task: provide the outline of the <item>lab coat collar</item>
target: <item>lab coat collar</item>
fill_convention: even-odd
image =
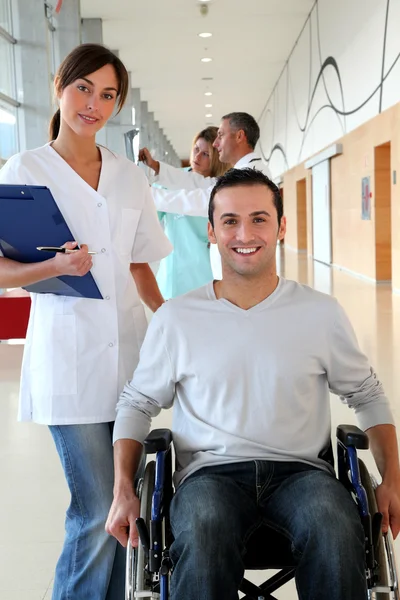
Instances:
[[[261,160],[261,156],[260,158],[255,152],[251,152],[241,158],[234,166],[234,168],[239,169],[247,167],[252,160],[254,159]],[[254,164],[254,163],[250,164],[253,168]],[[256,161],[255,164],[257,164]]]

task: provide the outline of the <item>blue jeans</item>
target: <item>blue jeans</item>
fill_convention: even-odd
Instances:
[[[237,600],[239,586],[244,574],[244,556],[247,542],[256,528],[265,524],[274,528],[289,539],[296,568],[296,585],[300,600],[366,600],[364,537],[363,529],[356,505],[342,484],[332,474],[301,463],[261,461],[246,462],[203,468],[182,483],[171,503],[171,523],[174,541],[171,547],[171,556],[174,566],[171,582],[171,599],[176,600]]]
[[[56,568],[52,600],[120,600],[124,597],[125,569],[125,552],[121,545],[112,537],[106,533],[104,527],[113,497],[114,467],[113,469],[112,423],[54,426],[49,427],[59,454],[71,495],[71,501],[66,514],[65,528],[66,532],[63,549]]]

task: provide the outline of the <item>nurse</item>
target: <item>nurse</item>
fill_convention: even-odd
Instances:
[[[208,219],[204,217],[196,217],[164,212],[164,208],[168,208],[164,203],[165,190],[161,189],[153,189],[153,197],[166,234],[174,247],[173,252],[161,262],[157,275],[157,281],[164,298],[172,298],[190,291],[206,284],[212,280],[212,275],[207,227]],[[220,162],[218,152],[213,146],[218,134],[218,127],[210,126],[195,135],[192,146],[189,170],[203,177],[216,177],[225,173],[231,165]]]
[[[23,264],[0,257],[0,287],[20,287],[59,275],[83,275],[91,271],[103,297],[99,300],[32,293],[32,306],[23,360],[20,399],[19,419],[49,425],[71,493],[71,502],[66,515],[64,546],[56,568],[52,600],[122,600],[124,592],[124,555],[116,541],[105,533],[104,526],[113,497],[113,467],[112,432],[116,402],[125,382],[138,362],[139,351],[146,329],[146,319],[140,297],[154,312],[164,301],[148,263],[162,259],[171,252],[171,246],[160,226],[148,183],[143,173],[130,161],[95,143],[95,136],[116,110],[122,110],[129,84],[127,72],[121,61],[107,49],[99,45],[85,44],[74,49],[61,64],[55,79],[55,91],[60,106],[50,125],[50,142],[44,146],[12,157],[0,172],[0,183],[48,186],[74,236],[74,240],[66,240],[71,250],[78,243],[81,249],[71,254],[61,254],[37,264]],[[92,259],[87,250],[96,251]]]

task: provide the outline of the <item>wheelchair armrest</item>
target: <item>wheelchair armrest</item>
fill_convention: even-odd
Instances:
[[[356,426],[350,425],[338,425],[336,435],[339,442],[340,442],[345,446],[352,446],[358,449],[369,449],[369,439],[366,433],[364,432]]]
[[[144,441],[144,448],[146,454],[154,454],[160,451],[166,451],[170,446],[172,442],[172,432],[168,429],[156,429],[151,431]]]

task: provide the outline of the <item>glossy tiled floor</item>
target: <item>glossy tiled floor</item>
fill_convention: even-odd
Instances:
[[[0,600],[49,600],[51,596],[52,574],[63,537],[64,512],[68,501],[67,490],[50,435],[45,427],[16,422],[19,371],[21,362],[22,346],[0,344],[0,479],[1,483],[0,504]],[[281,275],[309,284],[321,291],[335,295],[346,309],[356,330],[361,346],[377,369],[392,402],[398,424],[400,425],[400,404],[397,393],[400,388],[400,323],[400,296],[393,295],[387,285],[377,286],[309,260],[304,256],[288,252],[278,257]],[[332,398],[332,431],[341,422],[356,423],[352,412],[336,398]],[[289,584],[275,595],[281,600],[293,600],[297,598],[293,584]],[[169,425],[170,413],[157,419],[157,425]],[[367,461],[372,471],[374,467],[369,456]],[[260,579],[259,574],[253,574],[253,579]]]

